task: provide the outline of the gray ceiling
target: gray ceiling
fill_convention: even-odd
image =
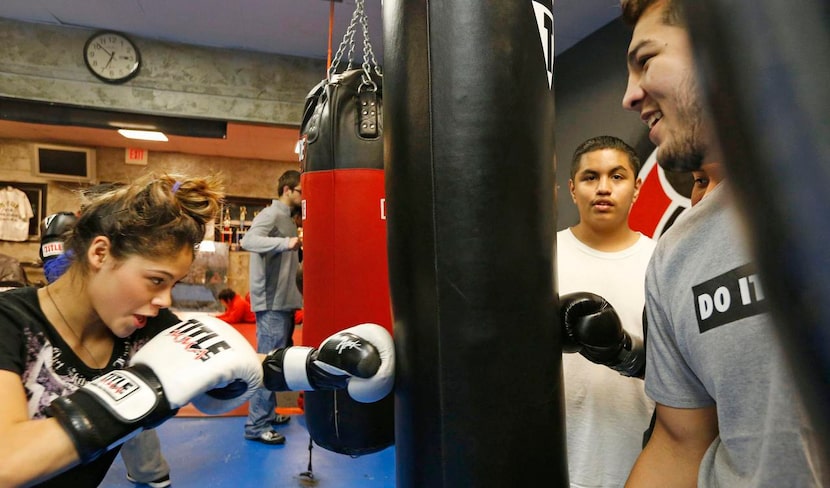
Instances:
[[[23,21],[115,30],[153,39],[207,46],[238,49],[325,59],[327,54],[330,0],[3,0],[0,4],[0,17]],[[555,0],[553,5],[556,55],[560,53],[619,15],[619,0]],[[365,0],[371,39],[378,56],[382,49],[381,0]],[[342,36],[355,8],[355,0],[334,2],[334,40],[335,48]]]

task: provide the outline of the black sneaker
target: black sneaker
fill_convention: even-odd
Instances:
[[[272,430],[267,430],[258,435],[251,435],[245,434],[245,439],[259,442],[270,445],[277,445],[286,443],[286,438],[281,434],[277,432]]]
[[[152,481],[146,483],[142,483],[133,478],[129,473],[126,474],[127,480],[133,483],[138,484],[142,484],[154,488],[165,488],[171,486],[171,481],[169,475],[165,475],[165,476]]]
[[[287,415],[276,414],[275,419],[271,421],[271,425],[274,426],[287,424],[291,419],[291,417]]]

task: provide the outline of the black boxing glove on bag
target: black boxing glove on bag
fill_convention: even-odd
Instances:
[[[560,297],[560,312],[563,329],[563,352],[578,352],[593,363],[605,365],[626,376],[642,377],[645,366],[645,351],[643,343],[640,339],[630,336],[623,328],[618,315],[611,305],[601,296],[587,292],[576,292]]]
[[[351,398],[361,403],[372,403],[380,400],[391,392],[394,382],[394,344],[391,336],[385,328],[376,324],[362,324],[334,334],[323,341],[319,348],[297,346],[278,349],[268,354],[263,364],[264,386],[272,391],[321,390],[333,390],[346,389]]]

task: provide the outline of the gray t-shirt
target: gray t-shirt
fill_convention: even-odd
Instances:
[[[741,220],[731,201],[731,190],[724,182],[677,221],[659,241],[646,275],[646,301],[649,323],[647,351],[646,393],[657,402],[674,408],[699,408],[717,405],[719,435],[707,450],[700,467],[698,485],[702,487],[822,486],[822,471],[816,439],[799,402],[792,374],[772,322],[757,271],[745,246]]]

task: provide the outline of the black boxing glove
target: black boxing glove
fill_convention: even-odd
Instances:
[[[576,292],[560,297],[560,314],[563,331],[562,338],[563,352],[578,352],[593,363],[605,365],[626,376],[643,377],[645,365],[645,349],[642,341],[629,335],[623,328],[618,315],[611,305],[601,296],[587,292]]]
[[[277,349],[268,354],[263,364],[263,376],[265,388],[273,391],[300,390],[333,390],[346,389],[351,398],[361,403],[371,403],[379,401],[391,392],[394,382],[394,344],[391,335],[381,325],[366,323],[343,330],[325,339],[318,348],[298,346]]]
[[[73,229],[77,221],[76,215],[70,212],[60,212],[50,215],[45,218],[42,223],[41,234],[41,243],[39,251],[39,256],[44,266],[44,274],[47,282],[52,283],[65,271],[69,263],[68,256],[65,255],[64,243],[66,238],[67,233]]]

